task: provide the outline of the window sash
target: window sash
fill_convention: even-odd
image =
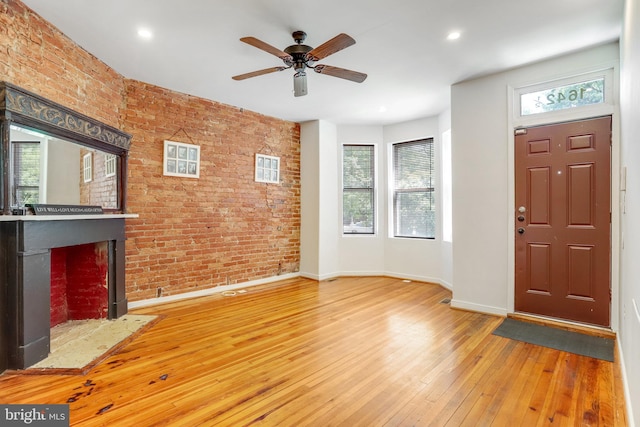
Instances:
[[[433,139],[425,139],[395,144],[393,146],[393,170],[394,174],[393,181],[393,231],[394,237],[418,238],[435,239],[435,174],[434,161],[435,157]]]
[[[375,234],[375,157],[373,145],[356,145],[344,144],[343,150],[343,234]]]
[[[40,197],[39,193],[40,179],[40,143],[29,141],[12,141],[14,154],[13,157],[13,204],[20,206],[30,203],[38,203]]]

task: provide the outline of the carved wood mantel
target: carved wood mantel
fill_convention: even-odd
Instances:
[[[0,82],[0,149],[2,169],[0,191],[0,204],[2,208],[2,214],[11,214],[10,197],[11,146],[10,139],[10,125],[14,123],[33,128],[48,134],[74,141],[80,144],[116,155],[120,157],[120,212],[126,212],[126,192],[127,160],[131,139],[131,135],[26,90],[5,82]]]

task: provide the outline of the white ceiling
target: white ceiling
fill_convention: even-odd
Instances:
[[[389,124],[438,114],[448,108],[450,85],[463,80],[618,39],[620,34],[624,0],[220,0],[117,0],[99,1],[77,0],[22,0],[31,8],[88,51],[126,77],[280,118],[299,122],[317,119],[353,124]],[[293,97],[293,69],[239,81],[231,80],[232,76],[283,64],[277,57],[239,41],[240,37],[253,36],[281,50],[294,43],[290,33],[303,29],[308,35],[305,44],[316,47],[343,31],[353,37],[356,44],[318,62],[367,73],[369,78],[361,84],[313,72],[308,74],[308,96]],[[143,40],[136,33],[142,26],[154,32],[152,40]],[[458,41],[447,41],[447,34],[454,30],[462,32]]]

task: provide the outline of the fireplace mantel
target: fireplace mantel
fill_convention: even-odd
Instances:
[[[6,216],[0,215],[0,222],[29,221],[57,221],[92,220],[122,219],[137,218],[140,216],[136,214],[89,214],[85,215],[14,215]]]
[[[115,319],[127,313],[127,302],[125,290],[125,219],[138,217],[133,214],[105,214],[101,215],[74,215],[54,216],[25,215],[0,216],[0,282],[4,285],[0,295],[0,302],[6,315],[0,316],[0,372],[6,369],[24,369],[47,357],[50,350],[50,317],[51,249],[90,243],[107,242],[108,250],[108,319]]]

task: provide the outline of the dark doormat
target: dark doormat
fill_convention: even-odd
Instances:
[[[576,354],[595,358],[611,362],[614,362],[614,339],[588,335],[584,334],[512,319],[507,317],[493,332],[494,335],[551,348]]]

